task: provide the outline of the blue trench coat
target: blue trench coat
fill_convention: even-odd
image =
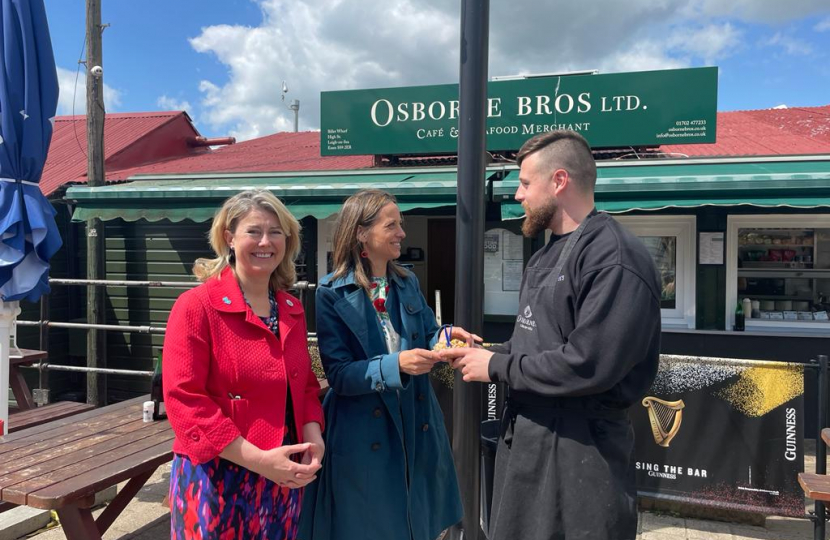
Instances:
[[[398,353],[389,354],[376,314],[367,294],[354,281],[352,274],[333,281],[331,274],[322,279],[316,294],[317,329],[321,358],[331,390],[323,403],[326,420],[326,455],[317,480],[308,486],[304,495],[299,540],[435,540],[441,531],[461,520],[462,509],[451,451],[441,411],[427,375],[412,376],[399,372]],[[401,336],[401,350],[432,347],[439,338],[439,329],[432,311],[421,294],[416,277],[410,272],[406,278],[391,277],[387,308],[394,327]]]

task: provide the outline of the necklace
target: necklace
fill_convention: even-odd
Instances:
[[[279,318],[278,307],[275,298],[275,293],[269,286],[268,295],[270,310],[269,316],[265,317],[257,316],[276,337],[279,337],[279,326],[278,322]],[[245,300],[247,306],[253,310],[251,305],[244,293],[242,290],[243,297]]]

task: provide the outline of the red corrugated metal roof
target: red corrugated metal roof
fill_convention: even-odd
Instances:
[[[368,168],[373,166],[373,156],[320,156],[320,132],[283,132],[224,147],[204,155],[173,159],[106,174],[109,180],[124,180],[136,174],[181,174],[304,171],[343,170]]]
[[[830,105],[818,107],[802,107],[726,112],[720,112],[717,116],[717,142],[713,144],[675,145],[662,145],[661,150],[665,152],[674,152],[696,157],[707,156],[787,155],[830,154]]]
[[[86,115],[57,116],[55,120],[52,140],[40,184],[42,192],[47,196],[68,182],[85,182],[87,168],[86,127]],[[120,162],[121,166],[135,166],[152,159],[152,155],[134,156],[119,160],[119,156],[140,140],[166,125],[179,122],[181,126],[175,126],[175,130],[193,137],[200,135],[185,112],[151,112],[149,113],[123,113],[107,114],[104,131],[104,145],[105,163],[112,161]],[[186,149],[178,151],[196,152],[205,150]]]
[[[373,167],[373,156],[320,156],[320,132],[304,132],[296,133],[282,132],[218,149],[210,153],[170,159],[133,167],[107,171],[107,181],[122,181],[139,174],[183,174],[347,170]],[[660,148],[663,152],[682,153],[691,156],[729,156],[807,154],[819,154],[830,153],[830,105],[819,107],[756,110],[718,113],[717,143],[697,145],[665,145]]]

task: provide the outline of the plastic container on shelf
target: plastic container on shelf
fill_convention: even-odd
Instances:
[[[750,298],[743,298],[742,303],[742,307],[744,315],[746,319],[752,318],[752,302]]]
[[[793,302],[790,300],[775,300],[775,311],[793,311]]]

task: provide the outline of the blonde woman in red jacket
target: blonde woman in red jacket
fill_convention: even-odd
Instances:
[[[170,479],[171,539],[242,539],[294,540],[303,487],[315,478],[325,451],[322,436],[323,414],[318,398],[319,385],[311,369],[304,312],[299,301],[284,291],[295,282],[294,260],[300,248],[300,225],[275,196],[266,191],[246,191],[227,200],[214,218],[209,241],[218,258],[197,260],[193,272],[204,284],[182,294],[170,313],[163,350],[164,402],[176,437],[173,448],[175,455]]]

